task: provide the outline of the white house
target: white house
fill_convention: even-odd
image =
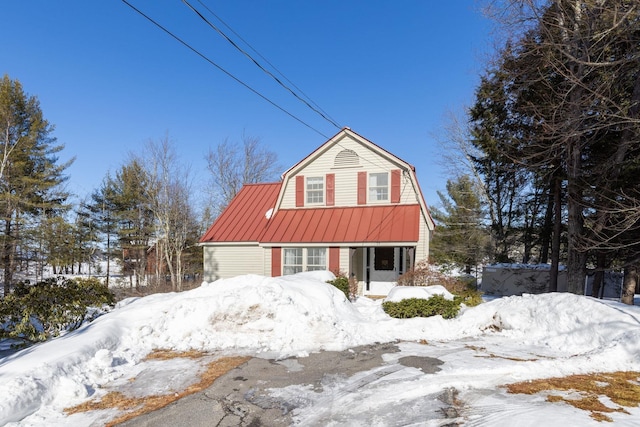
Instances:
[[[281,182],[245,185],[199,241],[204,247],[204,280],[209,281],[244,274],[276,276],[314,270],[340,271],[358,279],[365,295],[386,295],[398,276],[411,269],[416,261],[428,257],[430,240],[434,225],[417,181],[414,167],[347,128],[345,128],[283,174]]]

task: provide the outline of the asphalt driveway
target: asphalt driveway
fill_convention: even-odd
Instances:
[[[201,392],[187,396],[161,409],[119,424],[126,427],[159,426],[188,426],[192,427],[205,426],[288,426],[292,424],[291,411],[306,403],[294,398],[276,398],[269,393],[269,389],[278,389],[293,385],[305,385],[321,391],[325,379],[332,376],[349,378],[360,372],[371,371],[371,373],[350,383],[345,393],[357,392],[358,388],[405,367],[415,367],[426,373],[436,372],[442,362],[435,358],[411,356],[400,358],[397,363],[385,364],[382,354],[399,352],[395,344],[377,344],[358,347],[339,352],[331,352],[327,351],[311,354],[307,357],[276,360],[253,358],[217,379],[212,386]]]

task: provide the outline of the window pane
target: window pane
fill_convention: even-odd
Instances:
[[[287,266],[283,267],[283,275],[287,275],[296,274],[302,272],[302,266],[294,266],[296,267],[290,266]]]
[[[327,270],[326,257],[326,248],[307,248],[307,271]]]
[[[371,173],[369,176],[369,200],[374,201],[384,201],[389,199],[388,178],[388,173]]]
[[[324,203],[324,181],[323,177],[308,177],[306,182],[307,198],[307,203]]]
[[[388,184],[388,174],[386,173],[371,173],[369,176],[369,182],[371,187],[387,186]]]
[[[302,271],[302,248],[287,248],[283,249],[284,255],[283,270],[283,274],[286,275],[298,273]]]
[[[284,248],[284,265],[302,265],[302,248]]]

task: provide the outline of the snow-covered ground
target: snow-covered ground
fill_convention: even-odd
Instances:
[[[496,299],[462,311],[456,319],[445,320],[440,317],[401,320],[389,318],[381,309],[381,302],[360,297],[354,305],[325,281],[333,276],[328,272],[317,272],[277,278],[245,276],[205,284],[192,291],[125,300],[111,312],[72,333],[0,359],[0,425],[16,426],[93,425],[110,416],[102,410],[65,416],[64,409],[101,396],[144,372],[145,381],[137,381],[133,392],[144,396],[166,392],[168,382],[175,388],[177,378],[187,384],[202,368],[197,360],[145,361],[144,357],[154,349],[197,350],[229,355],[248,355],[278,358],[304,355],[321,350],[340,350],[363,344],[398,341],[401,352],[386,355],[389,363],[406,356],[432,356],[444,361],[439,372],[427,375],[415,368],[400,369],[346,394],[348,382],[356,379],[337,379],[318,392],[304,386],[273,390],[274,396],[296,395],[307,403],[293,411],[294,420],[301,425],[311,425],[319,417],[336,425],[443,425],[427,417],[442,405],[437,398],[446,388],[456,388],[461,405],[458,422],[474,426],[579,426],[600,425],[585,412],[563,403],[546,403],[544,395],[509,395],[501,385],[522,381],[580,373],[624,371],[640,371],[640,307],[566,294],[529,295]],[[607,414],[619,425],[640,425],[640,409],[624,408],[629,412]]]

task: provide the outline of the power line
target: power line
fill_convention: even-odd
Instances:
[[[152,23],[203,59],[246,88],[255,94],[292,118],[325,138],[329,139],[327,136],[304,121],[277,104],[247,84],[213,61],[163,26],[159,23],[131,4],[126,0],[121,1]]]
[[[296,89],[312,104],[333,121],[336,122],[330,115],[315,102],[301,89],[297,86],[289,79],[273,64],[265,57],[259,52],[248,42],[244,38],[235,31],[223,20],[208,7],[202,0],[197,0],[200,4],[229,30],[254,52],[272,68],[286,81],[292,85]]]
[[[317,114],[337,128],[341,130],[341,126],[339,125],[300,96],[271,72],[265,68],[247,52],[239,46],[219,28],[205,17],[186,0],[182,0],[184,4],[188,6],[193,12],[209,26],[217,32],[231,44],[236,49],[244,55],[250,60],[262,71],[273,79],[282,87],[290,93],[297,99]],[[213,13],[209,8],[205,6],[209,12]]]
[[[131,4],[126,0],[122,0],[125,4],[179,42],[193,52],[237,82],[275,107],[305,126],[317,133],[321,136],[328,140],[329,137],[288,111],[257,91],[222,67],[194,48],[186,42],[177,36],[153,19]],[[382,169],[386,169],[386,166],[380,163],[375,162],[363,156],[362,159],[369,163]],[[339,141],[336,145],[346,149]],[[329,120],[334,126],[338,126],[333,121]],[[185,1],[190,8],[191,6]],[[195,12],[200,15],[196,10]]]

